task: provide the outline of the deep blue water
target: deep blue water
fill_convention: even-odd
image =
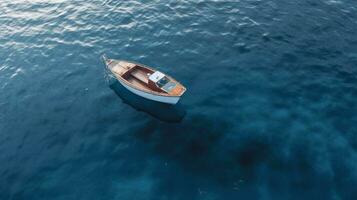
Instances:
[[[64,199],[62,200],[139,199],[165,200],[170,199],[260,199],[264,200],[311,199],[357,199],[357,3],[352,0],[283,0],[199,1],[141,1],[50,0],[1,0],[0,5],[0,200]],[[116,84],[108,84],[105,78],[102,62],[99,57],[103,52],[112,58],[132,60],[151,66],[171,75],[184,84],[188,89],[179,106],[174,108],[141,103],[135,100]]]

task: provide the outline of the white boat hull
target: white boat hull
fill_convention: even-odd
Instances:
[[[180,97],[165,96],[157,95],[152,94],[148,93],[142,91],[129,86],[121,80],[119,79],[117,79],[121,84],[122,85],[127,89],[133,93],[144,98],[155,101],[169,104],[173,104],[173,105],[177,103],[180,99]]]

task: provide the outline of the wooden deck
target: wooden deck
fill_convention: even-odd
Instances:
[[[178,83],[174,89],[172,89],[172,91],[168,94],[176,96],[178,95],[181,95],[185,90],[185,89],[182,85]]]
[[[146,84],[148,84],[149,80],[149,75],[147,74],[143,71],[138,69],[134,69],[131,73],[131,77],[132,76]]]
[[[141,89],[149,91],[151,91],[151,89],[144,83],[136,78],[132,76],[129,76],[126,80],[134,86]]]
[[[111,70],[115,73],[120,76],[124,75],[125,73],[135,67],[135,64],[123,62],[121,61],[117,63],[113,66],[112,66]]]

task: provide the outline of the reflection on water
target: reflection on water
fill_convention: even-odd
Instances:
[[[123,101],[125,103],[140,111],[142,111],[162,121],[169,122],[179,122],[185,117],[186,113],[184,107],[180,102],[175,105],[161,103],[146,99],[135,94],[131,92],[121,85],[115,78],[111,76],[107,76],[107,83],[109,86]]]

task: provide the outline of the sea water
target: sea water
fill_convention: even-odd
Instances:
[[[145,199],[200,199],[204,200],[223,199],[337,199],[357,199],[357,18],[357,3],[352,0],[295,0],[285,1],[271,0],[197,1],[191,0],[179,1],[45,0],[1,0],[0,5],[0,200],[35,199],[86,200],[116,199],[120,200]],[[104,52],[111,58],[131,60],[151,66],[170,75],[188,87],[178,106],[169,107],[138,99],[116,82],[108,85],[100,57]]]

